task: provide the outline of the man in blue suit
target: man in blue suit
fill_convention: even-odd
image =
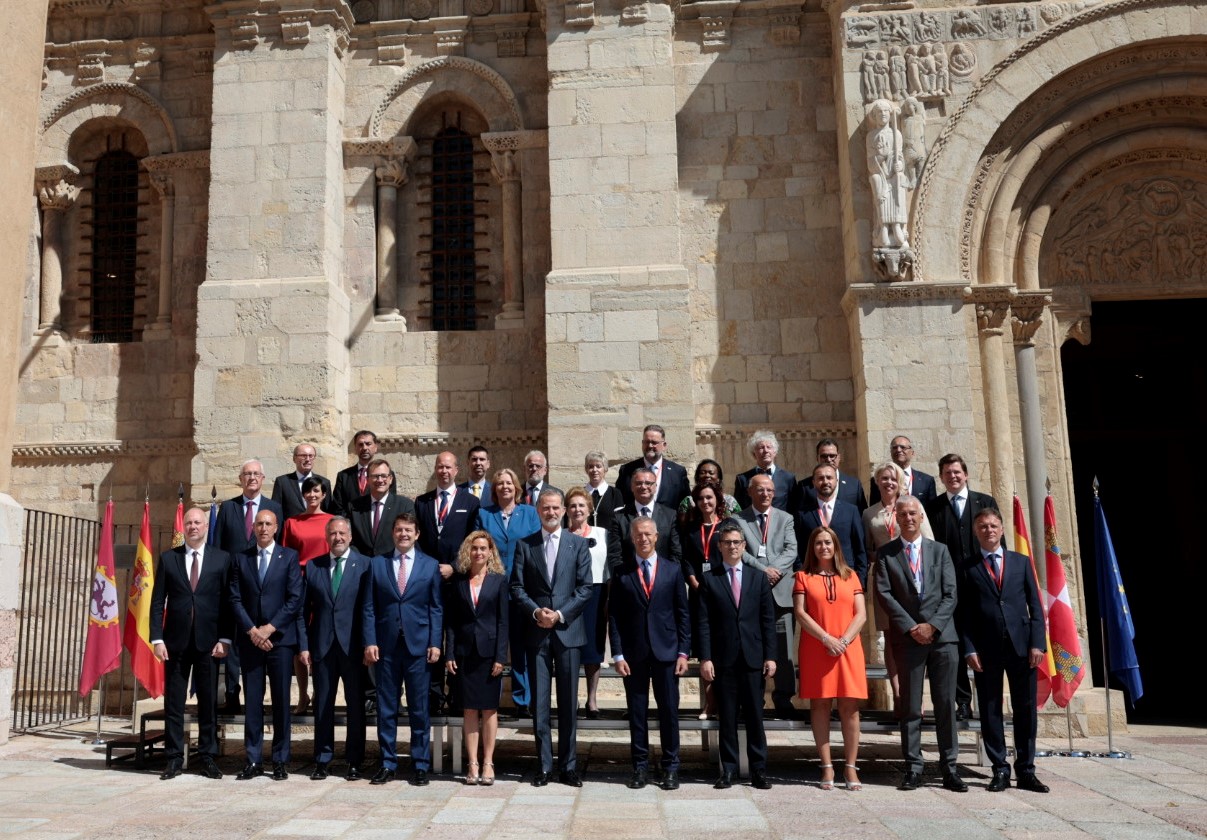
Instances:
[[[629,715],[633,774],[627,786],[632,789],[644,788],[648,782],[649,752],[648,714],[651,683],[659,714],[663,777],[661,786],[665,791],[679,788],[679,701],[678,678],[686,673],[691,639],[686,582],[679,564],[657,554],[655,548],[658,537],[657,526],[652,518],[641,516],[632,521],[630,536],[634,549],[634,560],[611,578],[609,601],[609,632],[616,671],[623,678]]]
[[[306,512],[307,505],[302,493],[302,484],[308,478],[313,477],[319,480],[323,488],[324,498],[321,509],[328,513],[331,509],[332,489],[330,481],[325,477],[313,472],[316,453],[314,446],[305,443],[295,446],[292,455],[296,470],[277,477],[274,481],[271,495],[273,500],[281,505],[283,514],[282,521]]]
[[[371,560],[352,550],[350,524],[345,517],[335,517],[327,522],[326,533],[329,553],[309,560],[305,570],[306,593],[301,619],[309,624],[300,641],[302,662],[313,671],[315,690],[315,769],[310,778],[318,781],[327,778],[334,751],[335,703],[338,684],[343,681],[347,713],[345,753],[347,780],[362,779],[366,729],[363,654],[363,615],[371,584]]]
[[[816,449],[818,464],[828,465],[834,469],[837,477],[837,497],[843,501],[855,505],[860,515],[869,507],[861,482],[853,476],[840,473],[841,456],[837,442],[831,438],[824,438],[818,442]],[[816,494],[813,487],[813,480],[811,474],[798,482],[794,489],[789,501],[789,510],[794,512],[816,506]]]
[[[457,486],[468,490],[479,502],[481,506],[493,504],[492,485],[487,478],[491,468],[490,451],[484,446],[477,444],[470,448],[467,454],[467,460],[469,472],[469,479]]]
[[[639,469],[647,469],[654,473],[656,481],[654,500],[676,511],[684,498],[690,494],[691,489],[686,470],[683,466],[664,457],[667,445],[665,429],[658,425],[651,424],[644,427],[641,445],[643,456],[625,464],[618,470],[617,485],[627,505],[634,501],[631,483],[633,474]]]
[[[755,431],[748,442],[748,450],[755,460],[755,466],[736,477],[734,488],[734,498],[742,510],[752,505],[752,499],[749,489],[750,480],[757,475],[766,475],[771,477],[774,489],[773,506],[781,510],[788,510],[789,498],[796,483],[795,475],[775,463],[779,448],[778,440],[773,432],[766,430]]]
[[[848,566],[856,572],[862,585],[866,585],[868,565],[864,541],[864,530],[859,510],[853,505],[837,497],[837,470],[828,465],[821,464],[814,468],[811,484],[815,491],[814,506],[797,511],[798,528],[797,541],[803,554],[808,545],[808,540],[814,529],[825,524],[837,534],[841,550]]]
[[[431,763],[429,699],[430,679],[429,665],[439,660],[442,642],[443,618],[438,565],[436,560],[415,548],[419,533],[414,512],[397,514],[393,522],[394,552],[373,557],[370,590],[365,600],[364,619],[365,663],[377,665],[378,704],[378,737],[382,758],[381,766],[370,782],[375,785],[385,784],[394,778],[397,768],[396,740],[400,692],[405,682],[411,738],[412,785],[427,786]]]
[[[375,459],[368,466],[369,492],[355,499],[345,513],[351,524],[353,547],[366,556],[374,556],[392,553],[394,546],[391,524],[400,513],[415,513],[414,502],[406,496],[395,493],[393,489],[395,478],[389,463],[384,459]]]
[[[937,485],[934,477],[922,471],[912,467],[914,452],[911,441],[907,436],[897,435],[890,443],[890,459],[901,468],[906,477],[905,485],[900,488],[900,495],[911,495],[918,499],[925,508],[937,495]],[[871,483],[870,504],[875,505],[881,501],[879,488],[874,479]]]
[[[283,513],[281,505],[261,493],[264,477],[263,468],[259,460],[251,459],[242,464],[238,479],[243,493],[223,502],[219,509],[214,533],[210,535],[210,543],[236,557],[255,546],[256,542],[253,526],[256,517],[261,510],[271,511],[275,516],[279,528],[273,539],[279,539]],[[234,645],[225,660],[225,704],[218,710],[220,714],[237,714],[240,710],[239,696],[240,688],[240,645]]]
[[[524,637],[530,681],[535,740],[541,766],[532,783],[536,788],[549,784],[553,766],[551,742],[551,682],[556,669],[558,712],[558,748],[559,782],[577,788],[583,784],[577,770],[576,733],[577,689],[582,647],[587,641],[582,614],[589,601],[592,583],[591,559],[586,539],[563,530],[564,500],[561,491],[547,487],[537,498],[542,530],[520,541],[510,583],[512,599],[525,623]]]
[[[263,510],[256,515],[254,526],[256,545],[238,556],[231,578],[230,595],[243,667],[246,710],[244,733],[246,765],[236,778],[244,781],[262,775],[263,709],[266,676],[272,692],[272,778],[279,781],[288,778],[286,765],[290,758],[290,686],[298,643],[298,620],[303,594],[302,572],[296,551],[278,545],[275,540],[278,524],[276,514],[269,510]]]

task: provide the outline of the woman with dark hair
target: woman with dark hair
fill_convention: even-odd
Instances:
[[[796,573],[793,599],[795,616],[801,630],[798,660],[800,664],[800,696],[810,701],[811,724],[822,772],[820,785],[823,790],[832,790],[835,778],[830,749],[830,716],[832,703],[836,698],[844,745],[845,770],[844,777],[846,789],[854,791],[863,789],[856,771],[860,729],[858,701],[867,698],[865,661],[859,633],[866,619],[864,596],[860,582],[843,558],[837,534],[827,526],[815,528],[810,536],[801,571]]]
[[[693,502],[680,526],[680,543],[682,548],[683,564],[682,570],[689,586],[689,608],[692,626],[696,626],[699,608],[699,598],[698,591],[702,575],[708,572],[712,564],[720,561],[719,526],[726,517],[720,513],[719,506],[724,494],[720,483],[706,479],[695,485],[689,498]],[[714,715],[714,708],[711,683],[701,682],[702,709],[699,719],[706,719]]]
[[[466,784],[492,785],[495,780],[493,759],[498,723],[497,718],[502,682],[501,677],[508,650],[508,583],[497,547],[487,531],[477,530],[468,535],[460,547],[446,611],[446,669],[450,675],[460,675],[463,710],[463,732],[468,761]],[[479,742],[483,750],[479,764]]]
[[[720,464],[713,459],[705,458],[698,463],[695,470],[693,485],[698,486],[706,481],[716,483],[719,487],[723,487],[723,473]],[[722,489],[720,496],[721,502],[720,509],[723,516],[730,516],[739,513],[741,508],[731,495],[725,494]],[[695,504],[692,495],[688,495],[681,501],[678,511],[681,522]]]
[[[594,510],[591,498],[584,487],[574,487],[565,494],[567,531],[587,539],[592,569],[591,597],[583,613],[587,642],[581,649],[581,659],[587,682],[586,717],[595,720],[599,715],[597,696],[601,665],[604,658],[605,636],[607,629],[607,584],[610,579],[610,569],[607,562],[607,532],[604,528],[589,524]]]
[[[327,554],[329,550],[326,538],[326,525],[334,516],[321,510],[326,494],[321,480],[311,475],[302,482],[302,495],[307,509],[302,513],[285,520],[282,532],[281,545],[296,550],[303,569],[310,558]],[[299,686],[299,703],[293,710],[293,715],[302,715],[307,711],[310,700],[308,685],[308,669],[302,662],[300,656],[295,656],[294,671]]]

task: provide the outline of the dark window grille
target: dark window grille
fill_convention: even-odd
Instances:
[[[457,128],[445,128],[437,134],[432,144],[431,219],[431,325],[434,330],[476,330],[477,301],[476,284],[473,142],[471,136]]]
[[[128,342],[135,340],[134,330],[139,206],[139,174],[137,157],[125,151],[110,151],[102,155],[95,163],[92,203],[93,214],[91,288],[91,341],[95,343]]]

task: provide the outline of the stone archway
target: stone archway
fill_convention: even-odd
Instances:
[[[64,98],[42,119],[40,127],[39,166],[52,166],[67,163],[71,140],[80,127],[93,120],[108,119],[133,125],[143,134],[151,157],[179,151],[177,132],[169,114],[150,94],[135,85],[122,82],[108,82],[81,89]]]
[[[373,112],[367,127],[367,136],[371,138],[386,138],[408,133],[411,118],[424,103],[445,95],[470,103],[480,112],[488,124],[490,132],[515,132],[523,129],[523,120],[515,94],[500,74],[481,62],[457,56],[447,56],[424,62],[409,70],[390,86]]]

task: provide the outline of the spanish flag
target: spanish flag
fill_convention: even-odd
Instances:
[[[132,571],[128,597],[127,620],[124,639],[125,645],[130,652],[133,673],[152,698],[161,697],[164,691],[164,673],[162,663],[155,657],[149,642],[151,601],[154,582],[154,562],[150,547],[151,537],[149,502],[145,502],[139,541]]]
[[[1016,550],[1028,557],[1037,592],[1043,593],[1044,590],[1040,587],[1034,557],[1031,550],[1025,515],[1017,493],[1013,499],[1013,514]],[[1055,670],[1052,658],[1052,647],[1048,632],[1047,616],[1045,610],[1045,648],[1047,652],[1038,669],[1036,705],[1037,709],[1042,708],[1051,694],[1051,676]]]

